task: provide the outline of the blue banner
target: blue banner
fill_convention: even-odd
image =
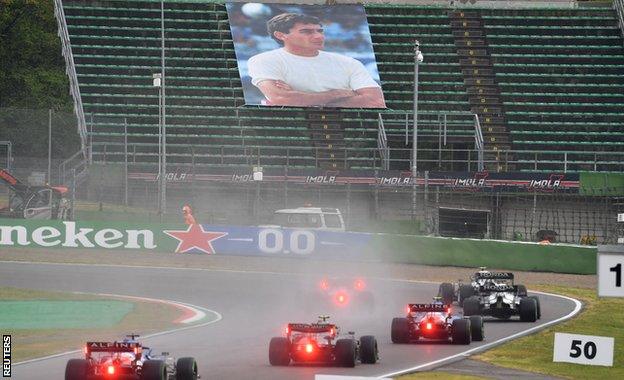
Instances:
[[[363,233],[284,228],[276,226],[256,227],[246,227],[203,225],[193,225],[181,230],[164,230],[164,234],[177,241],[176,253],[201,253],[221,255],[239,255],[286,256],[299,257],[317,255],[328,255],[344,257],[354,257],[366,247],[371,238],[371,234]]]

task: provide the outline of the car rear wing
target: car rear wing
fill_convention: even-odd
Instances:
[[[334,324],[320,323],[304,324],[306,323],[288,323],[288,331],[289,333],[294,331],[308,333],[315,333],[330,332],[335,331],[336,327]]]
[[[490,284],[485,284],[479,287],[479,292],[485,293],[498,292],[502,292],[517,291],[517,287],[515,286],[504,284],[498,284],[488,283]]]
[[[477,272],[475,275],[475,279],[490,279],[497,280],[495,279],[502,280],[511,280],[515,279],[513,273],[509,272]]]
[[[136,353],[141,351],[142,347],[140,343],[134,342],[86,342],[86,349],[87,353],[96,352],[131,352]]]
[[[410,312],[441,312],[443,313],[448,311],[448,305],[438,304],[408,304],[408,308]]]

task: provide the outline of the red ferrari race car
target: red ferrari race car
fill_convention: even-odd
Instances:
[[[322,315],[317,323],[289,323],[286,329],[285,337],[275,337],[271,339],[269,347],[269,363],[274,366],[288,366],[291,362],[342,366],[346,367],[354,367],[357,361],[366,364],[375,364],[378,359],[378,345],[375,337],[370,335],[362,336],[359,340],[355,338],[354,332],[350,332],[345,336],[340,336],[340,330],[338,326],[326,322],[328,317]]]
[[[152,350],[135,340],[139,335],[132,334],[122,341],[106,342],[87,342],[84,348],[85,359],[70,359],[67,363],[65,373],[65,380],[116,379],[165,380],[192,380],[199,379],[197,363],[193,357],[183,357],[176,360],[167,353],[159,355],[153,355]]]
[[[409,304],[407,307],[407,315],[403,318],[393,318],[391,328],[391,338],[393,343],[407,343],[417,341],[420,339],[444,341],[450,341],[456,344],[469,344],[473,341],[482,341],[484,338],[484,331],[483,318],[480,316],[471,316],[467,318],[462,315],[453,313],[449,305],[445,305],[440,302],[437,296],[436,301],[431,304]]]
[[[354,308],[361,311],[369,312],[373,312],[375,306],[373,294],[369,291],[367,282],[362,278],[324,277],[318,281],[313,290],[304,295],[304,301],[309,302],[307,310],[310,312],[323,312],[328,309],[336,311],[345,308]],[[319,306],[321,310],[310,310]]]

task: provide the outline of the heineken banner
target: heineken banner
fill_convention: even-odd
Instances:
[[[519,192],[579,192],[579,173],[536,173],[514,172],[495,173],[487,172],[430,172],[426,178],[421,175],[413,179],[410,171],[399,171],[351,170],[333,171],[309,169],[290,169],[286,172],[281,169],[271,168],[263,172],[263,182],[285,182],[304,185],[344,185],[348,184],[366,186],[395,187],[410,187],[414,185],[414,180],[416,186],[432,186],[459,191],[496,191]],[[167,172],[167,181],[174,183],[182,183],[215,181],[220,182],[248,183],[253,182],[253,175],[251,171],[222,168],[216,168],[209,173],[195,174],[188,172],[188,168]],[[129,179],[139,181],[156,181],[157,174],[146,172],[129,172]]]
[[[313,255],[338,255],[342,257],[357,255],[368,244],[371,235],[363,233],[339,232],[283,228],[279,227],[245,227],[202,225],[174,225],[170,226],[154,225],[140,225],[116,222],[103,222],[87,221],[83,222],[15,219],[0,219],[0,247],[86,248],[109,249],[149,250],[164,252],[230,255],[308,256]]]

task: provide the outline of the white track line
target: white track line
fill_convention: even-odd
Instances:
[[[536,291],[531,291],[529,292],[561,298],[574,302],[575,308],[568,314],[555,320],[524,330],[509,336],[468,350],[433,361],[409,368],[377,376],[378,379],[390,378],[396,376],[418,371],[425,368],[442,364],[445,362],[462,357],[467,357],[474,353],[488,349],[492,347],[523,336],[528,335],[537,331],[571,318],[578,314],[582,308],[582,304],[579,300],[569,297],[561,295]]]
[[[96,293],[74,292],[70,292],[74,294],[89,295],[95,295],[105,297],[111,297],[142,301],[146,302],[161,303],[172,306],[178,308],[186,310],[193,314],[192,317],[187,318],[173,323],[179,323],[188,324],[196,322],[205,318],[206,317],[206,313],[198,309],[198,306],[183,303],[176,301],[167,300],[136,296],[120,295],[104,293]]]
[[[154,301],[158,302],[169,303],[175,305],[183,306],[190,309],[194,309],[204,314],[205,319],[206,313],[210,313],[214,315],[214,319],[207,322],[196,325],[183,327],[159,332],[143,336],[141,337],[144,339],[170,334],[186,330],[193,329],[209,325],[218,322],[223,318],[221,314],[215,311],[199,306],[177,301],[161,300],[150,298],[111,294],[93,293],[75,292],[71,293],[105,296],[109,296],[123,298],[140,299],[152,302]],[[81,352],[81,350],[75,350],[28,360],[12,364],[15,366],[51,359]]]

